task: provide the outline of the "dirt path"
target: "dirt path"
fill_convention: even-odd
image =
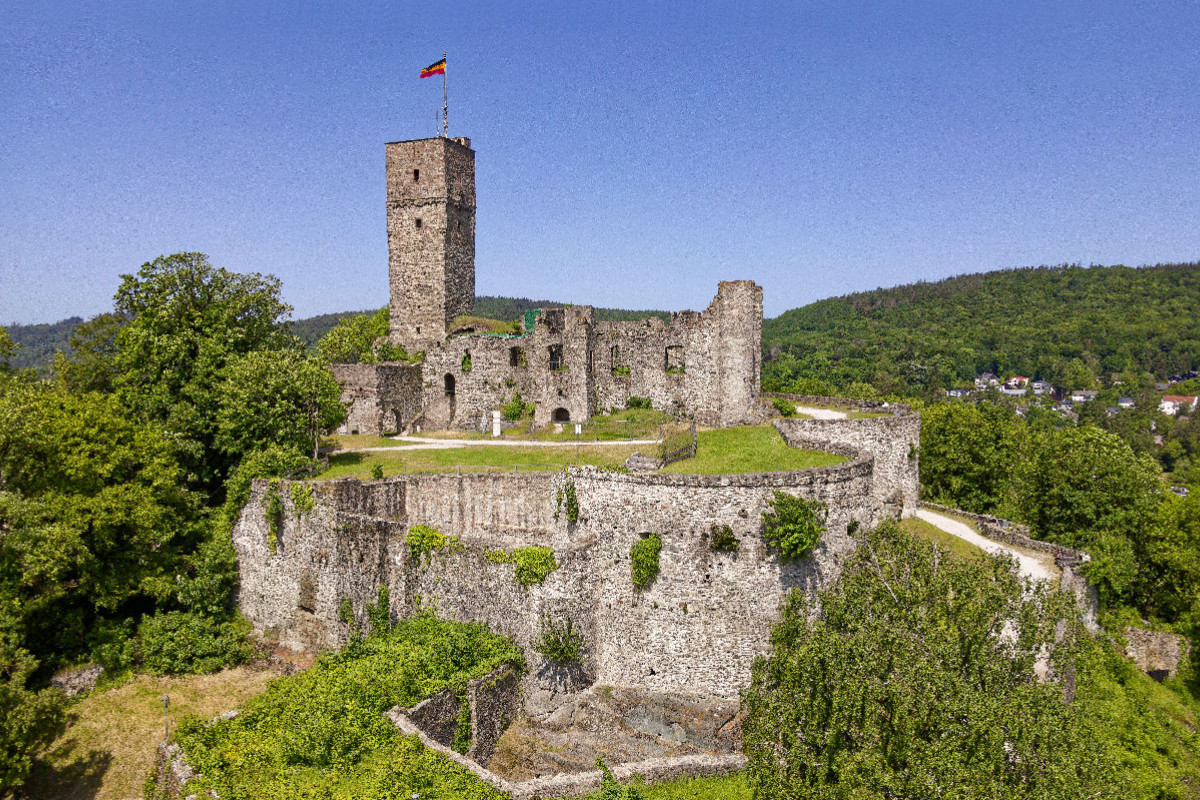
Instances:
[[[814,419],[825,420],[843,420],[848,418],[846,412],[839,411],[828,409],[796,405],[797,412],[810,416]]]
[[[1060,581],[1060,575],[1049,554],[1036,554],[996,542],[981,535],[969,526],[947,516],[921,508],[917,513],[918,518],[991,554],[1010,555],[1017,561],[1019,574],[1034,580],[1046,581],[1056,584]]]
[[[372,447],[342,450],[335,452],[384,452],[402,450],[416,450],[453,449],[467,447],[573,447],[577,443],[573,440],[552,441],[506,440],[502,438],[486,439],[448,439],[411,436],[396,436],[395,440],[406,444],[393,447]],[[578,444],[589,447],[600,446],[642,446],[659,445],[658,440],[635,440],[602,441],[580,440]]]

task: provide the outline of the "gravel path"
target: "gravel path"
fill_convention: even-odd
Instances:
[[[797,405],[796,410],[800,413],[808,415],[814,419],[825,420],[842,420],[847,419],[847,413],[845,412],[828,409]]]
[[[392,439],[406,444],[392,447],[371,447],[337,451],[338,452],[381,452],[403,450],[418,450],[451,449],[482,446],[489,447],[570,447],[576,444],[575,440],[551,441],[508,440],[502,438],[486,439],[449,439],[412,436],[397,436]],[[577,443],[581,446],[658,446],[658,440],[625,440],[595,441],[582,439]]]
[[[989,553],[1010,555],[1017,561],[1019,574],[1035,580],[1047,581],[1057,584],[1060,576],[1049,555],[1035,555],[986,538],[967,525],[944,515],[920,508],[917,512],[918,517],[945,532],[955,536]]]

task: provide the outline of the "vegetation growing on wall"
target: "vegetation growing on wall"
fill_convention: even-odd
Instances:
[[[634,587],[639,590],[643,590],[649,587],[659,573],[659,557],[662,546],[662,538],[657,534],[652,533],[643,536],[631,546],[631,576]]]
[[[762,537],[771,545],[779,549],[783,561],[801,560],[807,557],[815,547],[824,528],[828,509],[822,501],[805,499],[780,491],[775,491],[769,502],[770,510],[763,512],[761,518],[764,527]]]
[[[773,408],[784,417],[794,417],[798,413],[794,402],[778,397],[773,397],[771,401]]]
[[[272,682],[266,692],[246,702],[237,718],[212,723],[194,718],[182,722],[177,737],[193,767],[203,776],[190,783],[185,794],[215,791],[222,797],[282,800],[300,797],[351,798],[407,798],[417,791],[424,797],[450,797],[468,800],[499,800],[500,794],[442,756],[421,746],[415,737],[402,737],[383,714],[394,705],[408,707],[448,687],[461,687],[507,663],[523,668],[520,650],[507,639],[490,633],[484,626],[453,623],[426,613],[397,623],[394,628],[354,641],[340,651],[325,654],[307,671]]]
[[[501,406],[501,414],[503,419],[509,421],[516,421],[527,417],[531,417],[534,413],[536,404],[532,401],[528,402],[524,401],[519,391],[514,391],[512,398]]]
[[[462,548],[462,542],[455,536],[445,536],[435,528],[424,525],[414,525],[409,528],[406,534],[406,541],[409,547],[410,557],[418,563],[429,561],[435,551],[440,551],[444,550],[452,552]]]
[[[740,546],[740,541],[735,535],[732,529],[729,525],[718,525],[714,524],[710,529],[710,536],[709,543],[711,549],[719,551],[734,552],[738,550]]]
[[[283,517],[283,503],[279,494],[280,482],[279,477],[271,477],[268,483],[268,490],[265,496],[264,516],[268,526],[268,547],[273,556],[277,551],[279,535]]]
[[[629,396],[626,400],[626,409],[652,409],[652,404],[650,398],[638,396]]]
[[[551,572],[559,567],[552,548],[544,546],[526,546],[511,551],[503,550],[492,550],[485,553],[486,560],[493,564],[515,564],[514,580],[526,589],[535,584],[542,584]]]
[[[556,492],[556,504],[555,519],[557,520],[565,505],[566,519],[571,525],[579,521],[579,508],[578,499],[574,482],[568,477],[558,488]]]
[[[315,502],[312,484],[304,482],[293,482],[290,486],[290,493],[293,505],[294,512],[297,518],[301,517],[312,512],[315,507]]]
[[[471,711],[468,692],[464,686],[460,686],[457,696],[459,707],[456,730],[451,746],[452,750],[464,755],[470,748],[472,739],[471,718]]]
[[[538,639],[533,643],[533,649],[549,661],[564,665],[582,661],[584,649],[584,641],[582,635],[575,631],[571,617],[563,616],[558,618],[548,615],[543,615],[540,620],[540,631]]]

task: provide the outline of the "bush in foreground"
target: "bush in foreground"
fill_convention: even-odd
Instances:
[[[460,687],[505,663],[523,664],[519,650],[506,638],[490,633],[484,625],[455,623],[424,613],[321,657],[310,670],[272,682],[266,691],[247,703],[238,717],[210,725],[194,718],[181,725],[178,738],[194,768],[204,776],[188,785],[188,793],[214,790],[223,798],[253,798],[265,800],[304,797],[343,798],[409,798],[415,790],[424,798],[498,799],[500,795],[462,768],[399,733],[383,715],[393,705],[410,706],[450,686]]]

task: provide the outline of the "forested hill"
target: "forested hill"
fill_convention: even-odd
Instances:
[[[33,368],[46,375],[57,351],[71,354],[70,337],[75,328],[85,320],[79,317],[71,317],[54,323],[6,326],[6,330],[20,349],[10,362],[14,368]],[[518,318],[528,309],[564,306],[559,302],[488,296],[480,296],[476,298],[475,315],[493,319],[510,320]],[[292,321],[289,330],[311,348],[344,317],[356,314],[373,313],[373,310],[329,313]],[[669,312],[652,310],[636,311],[617,309],[595,308],[596,319],[601,321],[635,320],[655,315],[669,320]]]
[[[1137,268],[1057,266],[973,274],[826,299],[788,312],[764,323],[764,383],[769,389],[796,386],[814,378],[843,389],[853,382],[870,383],[884,393],[913,394],[931,386],[953,387],[982,372],[1043,378],[1062,388],[1083,388],[1112,373],[1149,373],[1160,379],[1196,368],[1200,360],[1200,262]]]

